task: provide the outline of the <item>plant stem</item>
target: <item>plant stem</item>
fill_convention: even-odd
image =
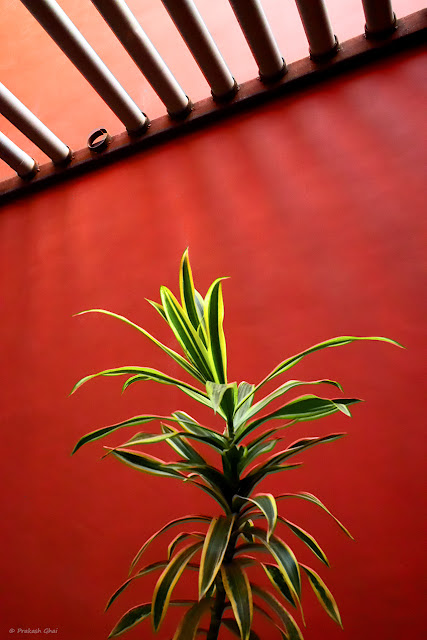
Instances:
[[[223,613],[225,608],[225,602],[226,596],[223,584],[220,576],[217,576],[216,583],[216,595],[214,604],[212,608],[211,619],[209,629],[207,635],[207,640],[217,640],[221,625]]]

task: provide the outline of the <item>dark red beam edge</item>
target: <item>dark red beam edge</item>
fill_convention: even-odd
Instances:
[[[257,78],[241,84],[236,95],[226,103],[217,103],[210,97],[196,103],[188,116],[182,121],[173,121],[167,114],[152,121],[147,131],[138,138],[132,138],[126,131],[113,137],[104,152],[96,153],[86,148],[74,152],[71,162],[65,167],[58,167],[49,162],[41,166],[39,171],[33,179],[27,181],[17,176],[6,180],[0,183],[0,206],[20,197],[26,196],[70,178],[101,167],[169,140],[196,130],[218,120],[250,108],[272,99],[281,97],[360,66],[406,49],[425,43],[427,27],[427,9],[423,9],[397,21],[397,29],[386,38],[374,40],[361,35],[340,44],[339,52],[331,59],[323,62],[313,61],[308,57],[289,64],[287,74],[276,82],[264,84]]]

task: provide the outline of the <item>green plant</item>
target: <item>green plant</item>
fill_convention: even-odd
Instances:
[[[75,447],[73,453],[85,444],[106,436],[121,428],[139,426],[153,421],[160,423],[161,433],[138,433],[119,446],[106,449],[117,459],[139,471],[181,480],[196,486],[213,498],[224,512],[220,515],[188,515],[169,522],[144,543],[132,562],[130,576],[109,599],[107,609],[133,580],[149,573],[160,571],[151,602],[134,607],[122,617],[108,637],[117,637],[150,616],[155,630],[159,629],[170,604],[187,607],[172,640],[191,640],[200,633],[209,640],[217,640],[222,624],[241,640],[258,640],[251,624],[254,610],[275,626],[283,639],[302,639],[302,634],[288,607],[301,608],[301,574],[305,575],[324,609],[335,622],[341,625],[341,618],[334,598],[320,576],[311,568],[298,562],[288,543],[274,532],[278,521],[285,526],[285,530],[298,537],[324,565],[329,566],[327,557],[311,534],[278,513],[277,502],[295,498],[315,504],[329,514],[346,534],[352,536],[319,499],[309,493],[286,493],[276,496],[266,493],[254,493],[256,487],[266,476],[296,468],[290,459],[316,445],[335,441],[346,434],[334,433],[326,436],[303,438],[272,454],[282,440],[282,430],[299,422],[317,419],[339,412],[350,416],[349,406],[360,401],[355,398],[330,399],[308,394],[292,399],[270,412],[264,411],[269,404],[301,385],[328,385],[342,390],[338,383],[329,379],[309,381],[288,380],[254,403],[254,397],[265,384],[286,372],[308,355],[322,349],[344,345],[359,340],[381,340],[400,346],[395,341],[380,337],[337,337],[315,345],[281,362],[258,384],[228,382],[226,348],[223,326],[222,278],[214,280],[204,299],[195,288],[187,250],[181,260],[179,280],[181,302],[163,285],[160,290],[161,304],[149,301],[170,327],[184,352],[183,356],[161,343],[145,330],[122,316],[100,309],[83,312],[98,312],[115,317],[135,328],[165,352],[200,384],[198,388],[152,368],[131,366],[106,370],[83,378],[75,386],[72,393],[89,380],[99,376],[127,376],[122,390],[139,381],[152,381],[176,387],[196,401],[210,408],[224,420],[225,427],[222,433],[201,424],[185,412],[175,411],[171,416],[141,415],[94,431],[81,438]],[[165,560],[138,569],[140,559],[152,541],[175,527],[194,522],[200,527],[195,531],[180,531],[169,543]],[[199,588],[198,599],[186,601],[171,601],[173,589],[184,570],[198,570]],[[142,452],[138,448],[165,441],[179,457],[175,462],[167,462]],[[250,577],[254,566],[262,567],[272,589],[257,586]],[[217,466],[208,463],[200,452],[200,443],[213,450],[221,464]],[[199,629],[203,617],[210,613],[209,629]],[[279,426],[266,428],[267,422],[281,420]],[[265,527],[259,526],[259,520],[265,521]]]

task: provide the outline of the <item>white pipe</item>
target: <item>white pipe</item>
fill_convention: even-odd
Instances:
[[[396,17],[392,8],[391,0],[362,0],[366,23],[365,28],[366,34],[374,36],[393,31],[396,24]]]
[[[229,0],[230,3],[247,41],[253,55],[258,65],[261,79],[267,81],[272,79],[276,79],[286,72],[286,66],[268,22],[262,6],[259,0]]]
[[[21,102],[0,82],[0,113],[6,118],[57,164],[64,163],[71,159],[71,150]]]
[[[338,43],[336,37],[333,32],[327,9],[323,0],[296,0],[297,7],[300,15],[308,42],[310,55],[314,59],[319,58],[332,53],[337,49]]]
[[[234,94],[237,89],[237,85],[208,29],[195,5],[193,0],[162,0],[162,2],[186,43],[199,67],[210,86],[213,98],[224,99]]]
[[[38,168],[37,164],[34,159],[24,152],[20,148],[1,132],[0,133],[0,158],[8,164],[11,168],[15,170],[20,177],[25,178],[29,178],[34,176]]]
[[[129,54],[147,79],[150,84],[165,105],[169,114],[173,117],[182,115],[190,110],[190,101],[148,37],[124,0],[91,0]]]
[[[140,133],[146,128],[148,121],[146,117],[126,92],[117,80],[55,0],[20,0],[76,67],[110,108],[124,124],[129,133]]]

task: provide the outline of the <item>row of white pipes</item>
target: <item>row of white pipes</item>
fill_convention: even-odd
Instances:
[[[131,98],[55,0],[20,0],[122,122],[130,135],[141,135],[148,126],[148,118]],[[191,109],[191,102],[129,8],[124,0],[91,0],[94,5],[122,44],[166,107],[168,114],[173,118],[185,117]],[[218,101],[230,99],[239,88],[200,14],[193,0],[161,0],[211,88],[212,97]],[[286,65],[259,0],[229,0],[253,56],[258,66],[260,79],[265,82],[274,81],[286,73]],[[57,164],[64,164],[71,159],[71,150],[4,86],[0,83],[0,112]],[[309,45],[310,56],[315,60],[334,54],[339,44],[331,26],[324,0],[295,0]],[[396,22],[390,0],[362,0],[366,21],[365,34],[373,37],[393,29]],[[0,157],[22,177],[31,177],[37,169],[35,161],[1,133],[0,138]]]

